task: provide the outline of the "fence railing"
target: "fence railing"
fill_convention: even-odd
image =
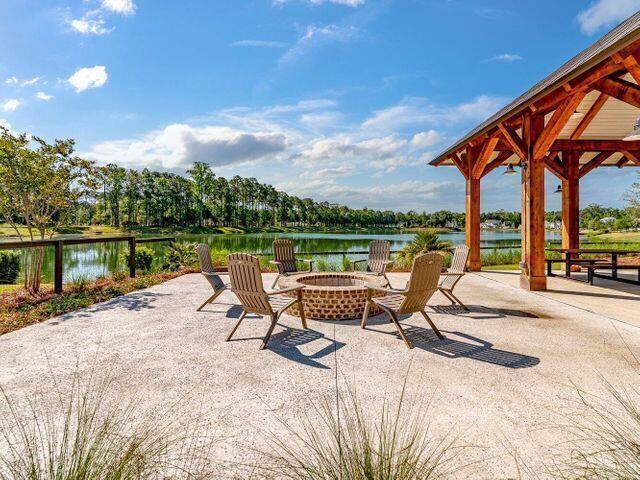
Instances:
[[[168,237],[138,238],[134,236],[114,236],[112,237],[98,237],[76,238],[24,241],[0,242],[0,250],[13,250],[17,249],[21,250],[35,248],[54,247],[54,269],[53,276],[55,293],[62,293],[63,289],[64,264],[63,257],[64,246],[76,245],[101,244],[124,242],[128,243],[129,254],[128,261],[129,274],[132,279],[136,276],[136,244],[164,242],[173,243],[176,237]]]

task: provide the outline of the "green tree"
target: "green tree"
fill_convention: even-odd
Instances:
[[[204,213],[206,196],[210,193],[214,185],[214,180],[215,176],[211,170],[209,165],[203,162],[195,162],[192,168],[187,171],[191,178],[192,182],[193,197],[194,197],[198,214],[198,226],[202,227],[204,224]]]

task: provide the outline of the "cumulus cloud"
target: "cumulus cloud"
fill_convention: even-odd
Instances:
[[[432,146],[442,141],[442,136],[435,130],[432,129],[427,131],[418,133],[414,135],[411,141],[411,146],[417,150],[427,148]]]
[[[315,139],[304,145],[302,149],[291,157],[294,162],[299,165],[332,164],[338,164],[348,159],[358,159],[367,163],[374,168],[389,168],[390,164],[395,158],[399,158],[401,149],[406,145],[406,141],[389,136],[382,138],[375,138],[358,141],[346,136],[335,136],[335,137]]]
[[[73,75],[68,78],[68,83],[74,87],[77,93],[79,93],[91,89],[99,88],[105,85],[108,79],[108,74],[105,66],[96,66],[92,67],[79,68]]]
[[[590,35],[595,33],[602,28],[606,28],[614,26],[633,14],[640,9],[640,0],[597,0],[590,4],[588,8],[579,12],[577,16],[577,20],[583,33]]]
[[[485,95],[477,96],[473,101],[450,106],[441,106],[430,103],[427,99],[419,97],[412,97],[405,99],[399,104],[388,108],[375,111],[373,115],[362,123],[362,128],[368,129],[392,131],[404,128],[425,125],[439,125],[444,124],[450,126],[467,122],[481,121],[493,114],[505,103],[507,99]]]
[[[11,77],[10,77],[5,80],[5,84],[10,85],[14,85],[18,84],[19,81],[18,81],[17,77],[13,76]]]
[[[254,40],[248,39],[246,40],[241,40],[233,42],[229,45],[234,46],[239,46],[254,47],[277,48],[283,48],[287,46],[287,43],[282,42],[278,41],[260,40]]]
[[[499,54],[489,58],[485,59],[484,62],[504,62],[509,63],[519,61],[524,59],[521,55],[509,53],[502,53],[504,54]]]
[[[130,15],[134,13],[136,8],[133,0],[102,0],[102,8],[108,11],[124,15]]]
[[[313,50],[327,44],[334,42],[346,42],[355,38],[358,33],[358,28],[351,26],[344,26],[332,25],[318,26],[312,25],[307,27],[303,34],[292,47],[287,50],[279,59],[280,66],[295,62]]]
[[[8,99],[2,103],[2,110],[5,112],[12,112],[16,110],[20,106],[21,102],[17,99]]]
[[[45,92],[40,91],[36,93],[35,97],[40,100],[45,101],[49,101],[53,99],[54,97],[50,95],[45,93]]]
[[[259,160],[269,155],[275,155],[286,150],[287,138],[282,133],[262,133],[246,132],[226,127],[214,126],[195,127],[184,124],[172,124],[163,129],[147,134],[143,138],[102,142],[94,145],[92,149],[84,154],[87,158],[103,163],[117,162],[131,168],[154,168],[183,171],[196,161],[201,161],[216,166],[220,166]]]
[[[84,35],[102,35],[110,33],[113,29],[106,27],[104,18],[102,18],[100,10],[86,13],[82,18],[68,20],[69,26],[75,31]]]

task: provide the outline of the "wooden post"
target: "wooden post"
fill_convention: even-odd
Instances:
[[[579,248],[579,158],[580,154],[577,152],[563,152],[563,161],[566,167],[567,179],[562,181],[562,248]]]
[[[136,249],[136,244],[135,237],[130,237],[128,241],[129,245],[129,269],[131,278],[135,278],[136,274],[136,261],[135,257]]]
[[[523,128],[523,138],[527,151],[527,160],[522,179],[523,208],[522,215],[522,240],[523,252],[522,270],[520,280],[520,287],[531,290],[546,290],[545,257],[545,168],[544,155],[538,158],[534,155],[534,146],[544,128],[544,117],[540,115],[532,116],[528,114],[524,117]]]
[[[478,157],[477,149],[471,147],[467,152],[467,166],[469,169],[469,174],[466,183],[466,215],[465,220],[466,243],[469,248],[469,263],[468,267],[470,271],[481,271],[480,242],[480,178],[475,178],[472,174],[473,169]]]
[[[57,294],[61,294],[63,291],[63,244],[61,241],[57,241],[54,246],[55,250],[54,257],[54,292]]]

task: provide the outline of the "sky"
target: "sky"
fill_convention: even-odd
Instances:
[[[79,155],[102,164],[113,163],[130,168],[147,168],[184,174],[195,160],[207,162],[218,176],[250,176],[294,195],[353,206],[408,211],[464,210],[464,181],[454,168],[427,166],[427,162],[450,144],[640,8],[639,0],[190,0],[2,0],[0,8],[0,123],[17,132],[28,132],[48,139],[75,138]],[[623,193],[637,177],[634,169],[597,169],[582,180],[581,206],[593,203],[623,207]],[[503,176],[498,169],[482,179],[482,210],[520,210],[519,176]],[[547,174],[547,210],[559,210],[556,178]]]

